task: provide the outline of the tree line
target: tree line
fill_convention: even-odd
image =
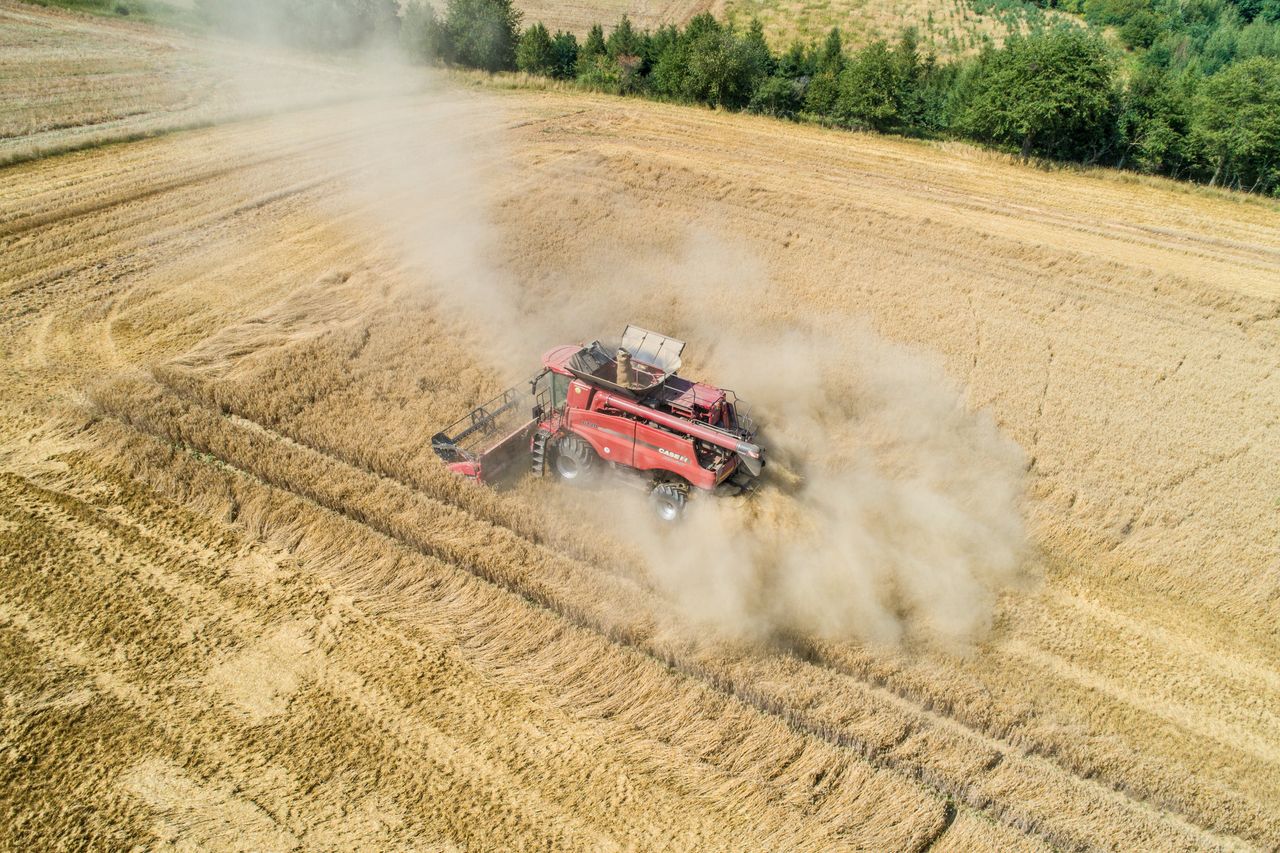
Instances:
[[[976,56],[943,62],[923,47],[914,28],[850,51],[837,28],[812,43],[796,42],[780,53],[771,49],[757,20],[741,28],[701,13],[685,25],[640,31],[625,16],[609,31],[596,24],[583,39],[535,23],[525,28],[510,0],[449,0],[442,15],[424,0],[413,0],[401,9],[394,0],[217,0],[225,21],[236,21],[227,11],[241,9],[248,25],[261,25],[264,16],[304,47],[344,48],[391,35],[416,59],[498,72],[518,70],[599,91],[705,105],[850,128],[921,137],[968,139],[1032,157],[1113,167],[1280,196],[1280,0],[1038,0],[1067,14],[1006,39],[1001,46],[988,42]]]

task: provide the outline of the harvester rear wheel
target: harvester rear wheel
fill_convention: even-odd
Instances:
[[[576,435],[567,435],[558,442],[554,467],[558,478],[563,482],[576,484],[588,481],[595,470],[596,454],[587,441]]]
[[[674,523],[679,521],[683,516],[688,497],[688,487],[681,483],[664,482],[656,485],[650,493],[649,500],[659,520],[665,523]]]

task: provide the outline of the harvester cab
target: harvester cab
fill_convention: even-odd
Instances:
[[[677,376],[685,342],[631,325],[627,327],[617,347],[600,343],[558,346],[543,355],[543,369],[529,381],[527,394],[519,387],[508,390],[433,437],[433,448],[451,470],[481,482],[497,484],[524,470],[575,485],[593,480],[606,471],[620,475],[627,482],[646,490],[660,519],[677,521],[693,493],[738,494],[752,489],[764,465],[764,451],[755,441],[756,427],[733,392]]]

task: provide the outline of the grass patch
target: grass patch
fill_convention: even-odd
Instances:
[[[156,0],[25,0],[30,4],[45,7],[59,8],[86,13],[132,20],[168,26],[197,27],[204,25],[204,20],[195,10]]]

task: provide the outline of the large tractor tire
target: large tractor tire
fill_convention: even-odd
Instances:
[[[598,458],[592,447],[583,439],[576,435],[571,434],[561,438],[557,445],[554,466],[556,477],[563,482],[576,485],[588,482],[596,472]]]
[[[688,498],[688,487],[681,483],[664,482],[656,485],[652,490],[649,497],[650,504],[659,520],[665,523],[673,524],[679,522],[683,516]]]

